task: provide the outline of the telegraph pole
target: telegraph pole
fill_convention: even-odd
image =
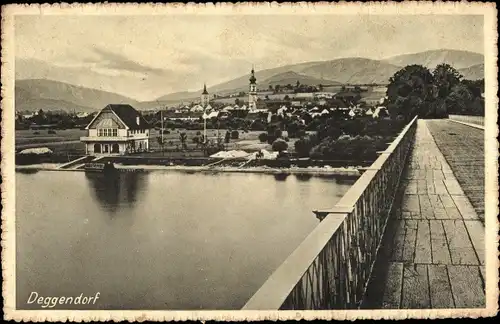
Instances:
[[[161,114],[161,139],[162,153],[162,157],[164,154],[164,128],[163,111],[163,107],[161,107],[160,116]]]
[[[206,121],[207,117],[206,112],[206,107],[205,107],[203,116],[202,116],[204,120],[204,141],[205,145],[207,141],[206,128]]]

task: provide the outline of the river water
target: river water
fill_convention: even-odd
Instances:
[[[101,297],[92,305],[57,305],[54,309],[240,309],[253,294],[319,222],[311,210],[333,207],[356,179],[348,179],[289,176],[285,179],[276,179],[273,175],[221,173],[215,174],[169,172],[127,173],[110,179],[78,172],[59,172],[41,171],[33,174],[16,173],[16,246],[17,280],[16,296],[18,309],[40,309],[40,305],[27,303],[31,293],[36,292],[40,296],[95,296],[98,291]]]

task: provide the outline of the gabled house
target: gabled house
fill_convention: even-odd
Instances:
[[[196,105],[194,106],[188,111],[193,112],[203,112],[205,109],[200,105]]]
[[[147,151],[149,148],[149,141],[151,125],[147,122],[139,112],[131,106],[126,104],[109,104],[99,112],[85,128],[88,132],[88,135],[79,139],[86,144],[86,154],[98,156],[107,155],[117,155],[129,153]]]

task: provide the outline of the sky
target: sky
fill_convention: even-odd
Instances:
[[[32,15],[15,17],[16,59],[32,60],[57,66],[45,74],[50,78],[64,78],[65,74],[74,78],[75,84],[94,87],[127,95],[138,100],[149,100],[171,92],[202,89],[204,81],[209,86],[247,74],[253,64],[256,70],[309,61],[316,61],[347,57],[362,57],[374,59],[382,59],[397,55],[436,49],[452,49],[472,51],[483,54],[483,16],[431,15],[363,15],[227,15],[221,16],[205,15],[105,16]],[[29,77],[37,68],[22,72]]]

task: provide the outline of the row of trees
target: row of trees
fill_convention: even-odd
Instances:
[[[447,64],[439,64],[432,72],[427,68],[420,65],[409,65],[395,73],[390,79],[387,91],[386,105],[392,116],[402,116],[407,120],[417,115],[421,118],[445,118],[449,114],[459,114],[484,115],[484,99],[481,95],[484,91],[484,79],[476,81],[466,80],[463,77],[455,68]]]
[[[89,116],[79,118],[76,114],[69,113],[62,111],[43,111],[41,108],[37,113],[30,117],[25,118],[22,114],[18,114],[17,116],[15,125],[16,129],[28,129],[32,124],[41,125],[52,125],[56,128],[61,129],[68,129],[72,128],[85,126],[93,119],[94,115],[93,114],[87,115]]]
[[[376,157],[376,151],[384,149],[388,142],[392,140],[405,125],[406,121],[400,118],[392,119],[388,118],[382,119],[373,119],[370,117],[360,117],[353,119],[343,119],[331,118],[325,119],[317,126],[317,132],[302,136],[295,143],[295,150],[299,157],[305,157],[310,156],[315,158],[330,159],[359,159],[362,161],[370,160]]]

